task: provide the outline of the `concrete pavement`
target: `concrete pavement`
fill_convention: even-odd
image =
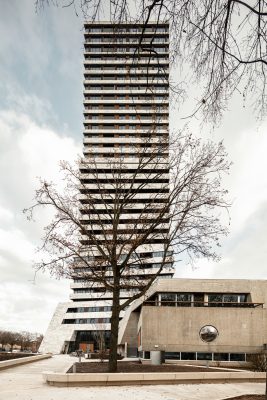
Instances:
[[[77,359],[66,355],[59,355],[49,359],[4,370],[0,372],[0,400],[107,400],[207,400],[221,400],[228,397],[249,393],[263,394],[264,390],[265,384],[261,383],[210,384],[192,385],[171,385],[127,387],[96,387],[86,388],[80,387],[74,388],[48,386],[43,382],[42,375],[42,371],[48,371],[60,372],[66,369]]]

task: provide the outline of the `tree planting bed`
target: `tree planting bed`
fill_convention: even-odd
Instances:
[[[165,364],[159,365],[152,365],[142,364],[138,362],[123,362],[118,362],[118,373],[132,373],[169,372],[222,372],[222,370],[218,369],[203,367],[197,367],[182,365]],[[108,372],[108,362],[82,362],[80,363],[76,363],[76,373],[104,373]],[[73,373],[73,367],[71,367],[67,373]]]
[[[36,355],[37,354],[25,353],[6,353],[2,352],[4,353],[0,353],[0,362],[3,361],[16,359],[21,358],[32,356]]]

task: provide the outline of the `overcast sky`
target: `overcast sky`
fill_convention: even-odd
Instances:
[[[36,255],[35,251],[42,235],[42,228],[49,218],[47,213],[42,213],[35,223],[28,222],[21,210],[30,205],[40,176],[58,181],[58,164],[61,159],[74,160],[82,148],[82,50],[82,19],[76,17],[72,9],[49,8],[36,15],[32,0],[2,0],[0,18],[0,51],[1,55],[0,70],[0,218],[0,328],[45,332],[58,301],[67,301],[70,293],[68,281],[51,279],[48,275],[38,275],[34,285],[32,263]],[[230,192],[229,196],[232,200],[230,233],[220,247],[221,261],[215,263],[199,260],[193,268],[180,261],[177,267],[176,277],[266,279],[267,234],[267,122],[257,122],[249,106],[243,107],[241,97],[236,96],[230,104],[220,126],[212,132],[207,127],[200,131],[198,119],[191,121],[189,127],[197,134],[217,141],[223,139],[233,165],[225,183]],[[179,111],[171,109],[171,127],[182,127],[181,118],[189,112],[196,92],[191,89],[188,101]]]

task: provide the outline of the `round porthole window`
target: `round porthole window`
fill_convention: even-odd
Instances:
[[[210,325],[205,325],[200,329],[199,334],[200,338],[205,342],[211,342],[215,340],[218,337],[219,333],[217,329],[214,326]]]

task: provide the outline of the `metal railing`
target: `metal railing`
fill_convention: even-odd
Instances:
[[[262,308],[264,303],[244,302],[215,302],[193,301],[173,301],[165,300],[157,301],[153,300],[155,301],[146,301],[142,304],[145,306],[162,306],[183,307],[228,307],[249,308],[254,308],[258,307]]]

